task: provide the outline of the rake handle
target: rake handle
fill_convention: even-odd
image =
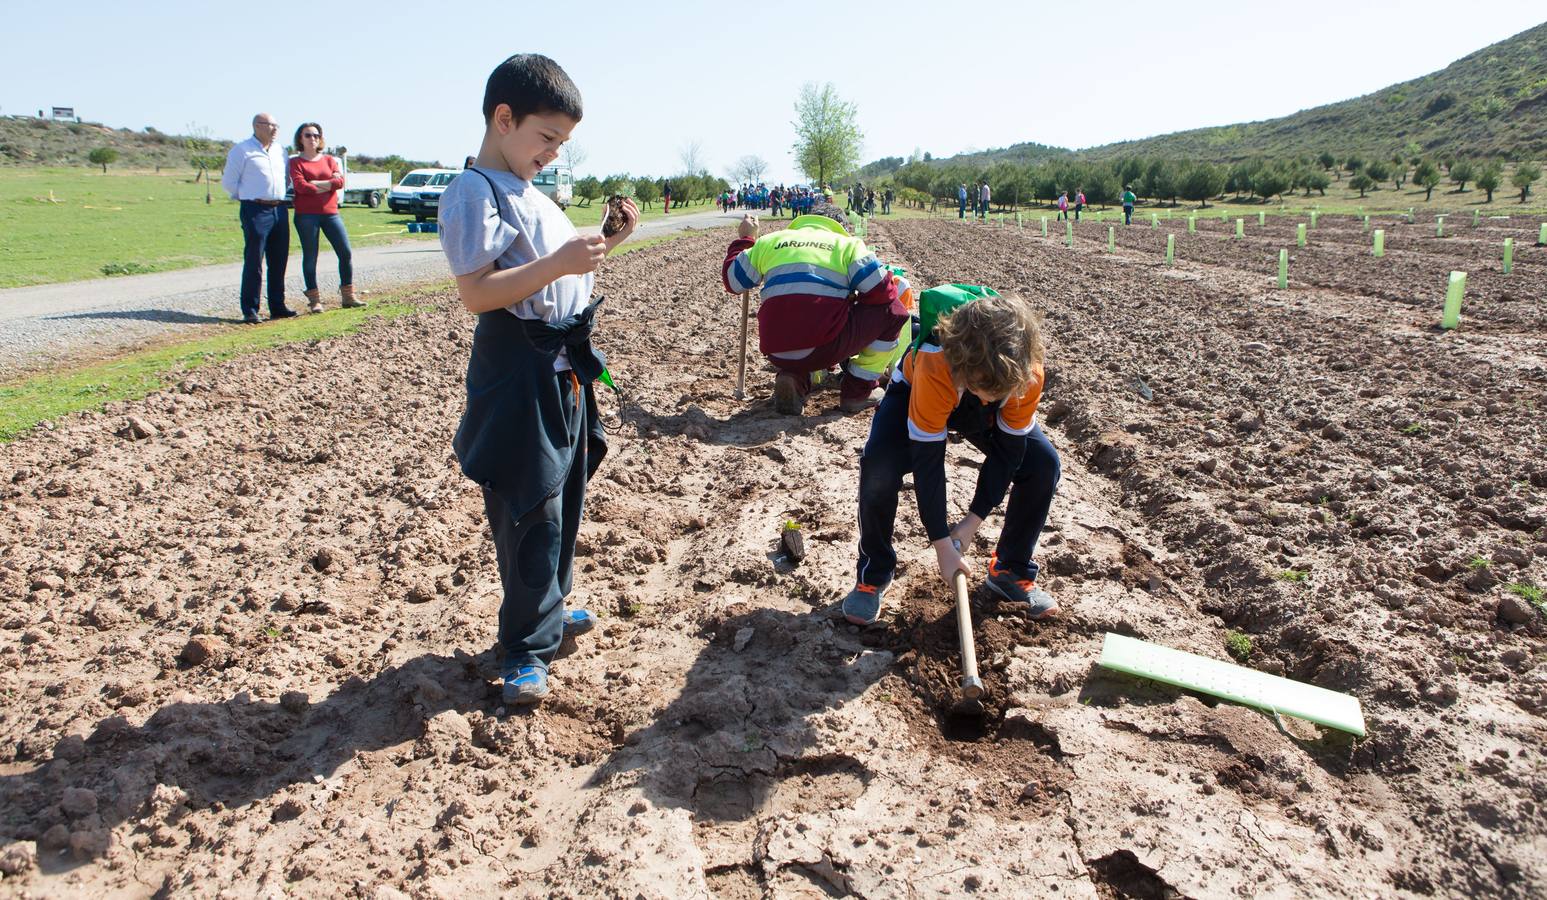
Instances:
[[[738,376],[734,397],[738,400],[744,399],[744,391],[746,368],[749,314],[750,290],[741,294],[742,305],[741,310],[740,346]]]
[[[972,628],[970,607],[965,573],[959,570],[954,573],[953,580],[956,598],[956,608],[962,666],[961,692],[965,699],[974,700],[981,698],[985,692],[982,682],[979,677]]]

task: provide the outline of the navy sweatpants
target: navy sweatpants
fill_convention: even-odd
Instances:
[[[860,541],[856,577],[862,583],[879,586],[889,584],[896,566],[896,554],[892,542],[902,477],[913,469],[907,418],[911,387],[903,382],[893,382],[873,416],[870,434],[861,458],[859,501]],[[1026,452],[1012,479],[1002,530],[996,552],[1000,564],[1034,581],[1040,568],[1031,560],[1062,473],[1058,454],[1038,425],[1027,436]],[[987,452],[987,430],[975,430],[987,420],[977,399],[968,392],[947,425],[980,450]]]
[[[518,519],[498,495],[485,487],[483,493],[486,513],[492,531],[503,594],[499,615],[499,640],[504,653],[504,666],[539,665],[546,669],[558,651],[561,642],[564,601],[572,588],[572,569],[578,527],[583,514],[586,486],[605,452],[605,444],[594,439],[601,433],[594,398],[588,391],[576,392],[578,384],[569,370],[557,373],[566,416],[585,416],[579,430],[580,439],[569,460],[568,474],[557,492]]]

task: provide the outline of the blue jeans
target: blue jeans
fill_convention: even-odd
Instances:
[[[965,198],[959,198],[958,205],[958,214],[959,218],[965,218],[966,201]]]
[[[1125,204],[1123,207],[1125,219],[1125,225],[1130,225],[1134,207],[1130,204]]]
[[[296,213],[295,226],[303,251],[302,268],[305,287],[308,291],[317,289],[316,265],[319,253],[319,229],[326,236],[338,259],[340,286],[352,285],[352,253],[344,223],[339,214],[308,214]]]
[[[241,201],[239,215],[244,237],[244,260],[240,292],[240,304],[243,317],[257,317],[259,290],[263,275],[262,266],[267,263],[267,296],[270,313],[285,310],[284,293],[284,279],[290,245],[289,215],[286,206],[268,206],[250,201]]]
[[[888,584],[896,567],[896,554],[892,542],[896,514],[903,478],[913,468],[907,418],[911,386],[893,381],[875,414],[860,465],[859,515],[860,537],[857,581],[878,586]],[[1034,581],[1040,568],[1031,560],[1062,473],[1059,456],[1038,425],[1028,434],[1025,454],[1012,479],[1004,522],[996,552],[1000,564]],[[987,452],[988,431],[977,429],[997,427],[975,396],[967,392],[947,424],[976,447]]]

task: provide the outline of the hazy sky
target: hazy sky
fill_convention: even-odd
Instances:
[[[675,173],[683,146],[697,140],[709,169],[721,175],[744,153],[768,160],[771,180],[801,180],[790,157],[792,104],[803,81],[829,81],[858,106],[866,160],[923,149],[938,155],[1032,141],[1076,148],[1196,127],[1275,117],[1413,78],[1540,23],[1544,9],[1536,3],[1406,1],[1398,4],[1209,2],[919,2],[794,4],[702,2],[557,4],[461,2],[443,6],[382,0],[360,7],[337,3],[84,2],[33,4],[8,18],[14,30],[0,64],[0,114],[30,114],[53,105],[73,106],[86,121],[175,132],[200,125],[219,137],[243,138],[255,111],[274,113],[287,140],[300,120],[319,120],[330,142],[360,152],[439,160],[455,165],[479,147],[482,87],[491,68],[512,52],[546,52],[567,69],[584,94],[586,115],[573,137],[589,157],[581,172]]]

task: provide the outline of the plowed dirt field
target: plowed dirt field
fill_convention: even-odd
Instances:
[[[1432,225],[1392,227],[1387,261],[1370,260],[1359,223],[1323,217],[1280,292],[1271,277],[1292,225],[1270,225],[1234,242],[1218,221],[1179,239],[1179,265],[1161,265],[1165,232],[1143,217],[1105,254],[1106,223],[1081,222],[1074,250],[1030,231],[929,220],[876,224],[870,242],[918,285],[967,281],[1021,294],[1045,313],[1049,370],[1042,417],[1065,474],[1037,555],[1065,617],[1036,624],[979,594],[978,651],[992,699],[982,720],[950,715],[957,680],[954,611],[908,497],[898,513],[902,565],[879,627],[861,632],[834,615],[852,576],[858,460],[869,416],[840,416],[835,393],[817,394],[799,421],[771,411],[772,372],[753,360],[746,403],[733,400],[740,304],[718,285],[727,229],[678,239],[603,264],[600,341],[627,393],[581,529],[575,600],[602,613],[601,627],[554,664],[555,697],[532,714],[501,707],[494,650],[499,587],[479,496],[451,456],[472,321],[449,293],[426,298],[427,310],[337,340],[270,351],[199,371],[146,400],[68,419],[0,449],[0,894],[9,896],[686,897],[1540,896],[1547,891],[1547,618],[1525,596],[1547,582],[1547,255],[1525,221],[1432,240]],[[1370,732],[1360,740],[1095,667],[1109,630],[1224,659],[1229,631],[1250,637],[1248,665],[1356,695]],[[1436,331],[1445,271],[1475,271],[1461,331]],[[979,456],[953,444],[953,512],[965,509]],[[809,557],[796,566],[778,550],[784,520],[801,522]],[[1515,275],[1483,274],[1504,234],[1517,237]],[[999,528],[994,516],[972,550],[980,571]]]

